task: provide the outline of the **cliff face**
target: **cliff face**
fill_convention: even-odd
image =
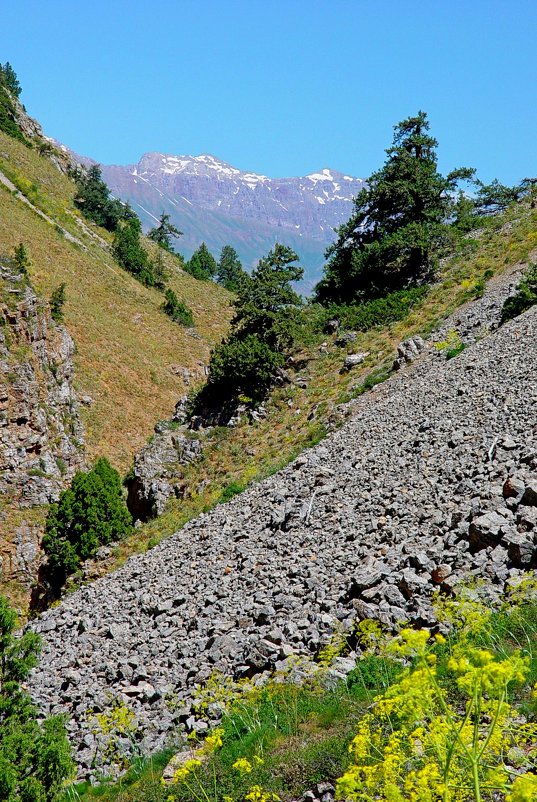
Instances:
[[[61,490],[78,470],[83,467],[83,432],[78,413],[77,399],[72,385],[74,344],[66,329],[52,320],[48,307],[39,300],[25,278],[9,260],[0,258],[0,583],[16,582],[27,587],[34,581],[40,557],[39,542],[44,514],[43,507],[57,499]]]

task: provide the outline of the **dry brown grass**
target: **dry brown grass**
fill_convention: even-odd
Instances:
[[[37,291],[47,297],[59,283],[66,283],[65,322],[76,344],[76,387],[94,399],[92,406],[83,410],[89,459],[104,453],[122,471],[129,467],[133,454],[146,441],[158,419],[169,417],[178,398],[187,389],[180,371],[183,366],[202,379],[202,365],[208,361],[210,349],[224,335],[230,316],[229,295],[213,283],[197,281],[179,269],[174,257],[166,257],[171,272],[170,285],[193,310],[198,338],[168,318],[160,309],[163,294],[144,287],[119,267],[105,250],[76,224],[77,213],[72,204],[74,185],[45,158],[0,133],[0,169],[10,177],[24,179],[30,199],[51,217],[84,242],[85,251],[65,239],[60,233],[0,185],[0,251],[10,252],[21,240],[27,246],[31,259],[30,278]]]

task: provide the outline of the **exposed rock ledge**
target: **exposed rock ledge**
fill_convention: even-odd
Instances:
[[[39,301],[32,289],[8,261],[0,260],[0,494],[3,503],[0,512],[0,581],[16,581],[28,587],[34,582],[40,557],[39,542],[41,533],[31,509],[57,500],[61,490],[83,464],[83,430],[78,414],[78,401],[72,384],[74,344],[66,328],[54,322],[46,305]],[[20,513],[13,524],[16,510]]]

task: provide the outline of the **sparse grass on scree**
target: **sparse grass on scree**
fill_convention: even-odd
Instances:
[[[177,400],[187,389],[180,372],[181,366],[189,369],[201,379],[200,362],[206,363],[212,346],[224,335],[230,317],[229,294],[213,283],[200,283],[176,267],[179,263],[173,256],[163,255],[170,273],[169,286],[193,312],[198,339],[161,311],[162,293],[144,287],[124,271],[87,231],[93,230],[110,243],[112,238],[102,229],[96,229],[86,222],[81,227],[76,220],[83,220],[73,204],[74,184],[34,150],[0,132],[0,170],[39,208],[84,244],[86,250],[76,246],[0,184],[0,252],[10,253],[22,240],[31,259],[30,279],[39,294],[48,299],[58,284],[65,283],[66,300],[63,311],[66,325],[76,343],[75,382],[80,394],[92,396],[95,403],[82,409],[89,457],[105,455],[122,471],[129,469],[134,452],[143,445],[152,432],[156,420],[170,416]],[[157,246],[147,241],[146,246],[153,256]]]
[[[65,800],[116,802],[165,802],[171,795],[181,802],[191,802],[202,797],[208,802],[223,802],[228,798],[241,802],[254,784],[276,794],[284,801],[297,798],[320,782],[333,782],[344,773],[352,762],[348,747],[364,714],[370,710],[374,698],[385,693],[402,675],[403,665],[380,649],[358,660],[356,667],[346,679],[331,687],[322,680],[322,672],[303,684],[272,682],[265,688],[238,698],[222,721],[223,744],[196,773],[209,796],[203,797],[196,781],[163,788],[159,777],[170,753],[148,759],[136,766],[118,783],[107,783],[91,788],[87,785],[77,786]],[[537,710],[532,688],[537,680],[537,603],[525,601],[511,605],[506,610],[493,613],[485,627],[475,634],[455,634],[435,647],[439,683],[452,704],[464,699],[453,677],[449,662],[459,646],[489,650],[497,660],[505,660],[517,650],[530,661],[524,682],[510,685],[508,701],[530,721],[534,721]],[[232,766],[240,758],[246,758],[252,766],[252,772],[242,774]]]

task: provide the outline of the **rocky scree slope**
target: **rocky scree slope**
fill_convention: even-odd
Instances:
[[[83,445],[83,429],[80,421],[78,400],[72,384],[74,344],[65,327],[54,322],[46,305],[40,301],[21,273],[8,263],[0,262],[0,582],[16,581],[29,588],[34,580],[40,556],[39,545],[41,528],[31,511],[56,500],[61,490],[84,464]],[[14,510],[18,512],[17,520],[12,519]]]
[[[191,690],[216,670],[246,677],[279,666],[292,652],[314,653],[336,627],[350,627],[356,618],[377,618],[388,626],[401,619],[427,625],[434,621],[430,595],[437,587],[447,592],[468,576],[482,579],[500,596],[506,583],[537,564],[537,430],[534,412],[537,399],[537,309],[533,309],[448,361],[432,348],[372,395],[362,396],[352,409],[352,417],[340,430],[295,460],[288,468],[187,524],[182,530],[144,555],[133,556],[119,571],[75,592],[31,626],[45,638],[41,663],[30,679],[30,691],[43,710],[67,713],[82,773],[90,765],[95,744],[84,715],[86,708],[106,709],[112,696],[124,698],[134,709],[145,732],[145,749],[160,748],[180,722],[201,729],[211,722],[195,722],[190,705]]]

